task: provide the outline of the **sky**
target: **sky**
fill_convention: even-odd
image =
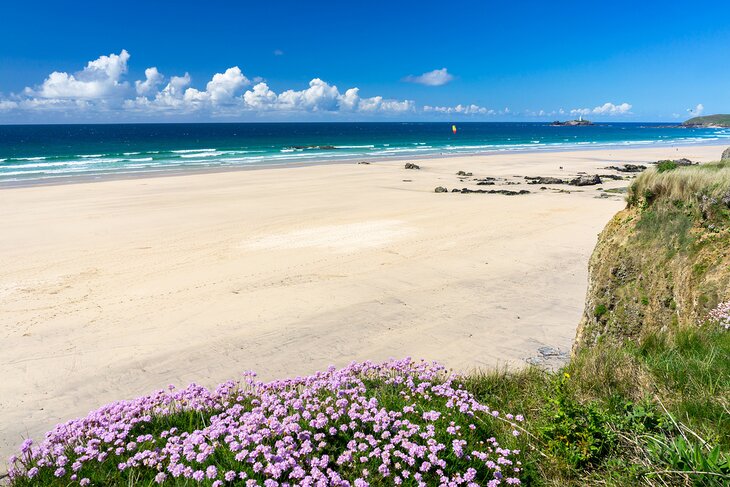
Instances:
[[[114,2],[6,1],[0,17],[0,123],[74,123],[228,121],[416,121],[420,120],[527,121],[584,118],[599,121],[680,121],[697,114],[730,113],[730,2],[726,1],[526,1],[308,1],[168,1],[158,0]]]

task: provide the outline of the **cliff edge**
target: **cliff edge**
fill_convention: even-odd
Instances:
[[[629,189],[626,208],[612,219],[601,234],[589,264],[590,279],[584,312],[577,333],[574,352],[603,340],[639,340],[648,333],[669,332],[678,327],[694,326],[706,320],[707,313],[719,303],[730,299],[730,161],[693,166],[661,165],[644,173],[636,179]]]

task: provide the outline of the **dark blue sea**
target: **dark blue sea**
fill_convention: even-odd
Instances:
[[[548,123],[456,123],[457,131],[453,134],[452,123],[261,123],[215,124],[200,124],[44,125],[0,126],[0,183],[39,182],[88,176],[99,177],[213,168],[228,168],[329,162],[512,151],[532,151],[613,146],[682,145],[730,139],[730,129],[700,129],[648,123],[604,123],[581,127],[552,126]]]

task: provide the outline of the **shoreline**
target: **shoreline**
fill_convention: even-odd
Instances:
[[[334,160],[321,159],[308,162],[289,161],[280,163],[270,163],[202,168],[189,167],[185,168],[170,168],[146,171],[134,171],[103,174],[95,174],[68,176],[56,176],[18,181],[0,181],[0,191],[9,189],[90,183],[99,182],[186,176],[191,175],[224,173],[268,169],[280,169],[349,164],[363,160],[370,164],[386,162],[414,161],[448,158],[466,158],[480,156],[493,156],[503,154],[549,154],[559,152],[597,151],[606,150],[623,150],[659,148],[674,148],[700,146],[730,146],[730,139],[720,139],[716,140],[698,140],[681,143],[664,143],[660,141],[654,141],[644,144],[624,142],[595,145],[562,145],[528,148],[501,149],[459,153],[422,154],[411,156],[369,157],[366,154]]]
[[[102,404],[146,394],[169,383],[213,386],[253,369],[265,380],[305,374],[355,360],[377,360],[408,356],[437,360],[456,370],[522,365],[543,346],[569,353],[584,305],[589,258],[603,225],[625,205],[622,194],[604,191],[625,187],[629,180],[607,181],[598,186],[528,185],[524,176],[561,177],[609,172],[605,166],[668,157],[689,157],[703,162],[719,158],[719,146],[706,144],[679,148],[643,148],[526,153],[419,159],[420,171],[389,163],[323,165],[182,175],[187,177],[139,178],[92,183],[37,186],[0,191],[0,202],[5,234],[0,250],[6,261],[0,282],[0,368],[5,379],[0,385],[0,458],[13,454],[24,437],[38,438],[56,423],[80,416]],[[489,188],[530,190],[523,196],[434,193],[435,186],[482,188],[476,180],[497,179]],[[472,177],[458,177],[456,171],[474,172]]]

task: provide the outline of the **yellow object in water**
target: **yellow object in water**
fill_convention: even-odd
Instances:
[[[457,129],[456,125],[452,125],[452,130],[455,135],[457,131]]]

